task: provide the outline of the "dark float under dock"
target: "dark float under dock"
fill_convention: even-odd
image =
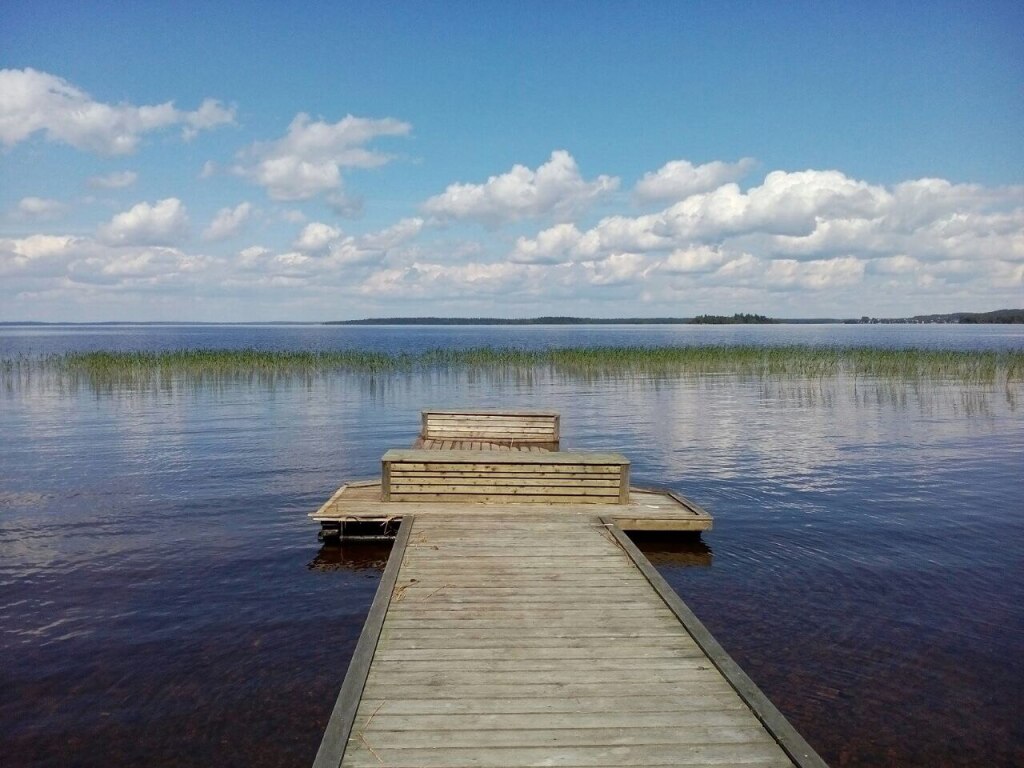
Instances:
[[[678,765],[824,766],[820,758],[718,644],[622,530],[701,531],[712,525],[708,513],[676,494],[630,488],[628,460],[619,455],[559,451],[559,416],[546,412],[473,412],[429,411],[414,450],[387,452],[380,481],[346,484],[312,516],[329,536],[398,526],[395,543],[315,761],[315,766],[635,766]]]

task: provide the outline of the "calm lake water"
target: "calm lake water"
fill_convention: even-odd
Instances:
[[[338,374],[297,381],[101,392],[40,377],[0,380],[0,728],[4,766],[302,766],[311,763],[389,551],[381,545],[322,547],[307,516],[346,478],[374,476],[383,451],[412,442],[421,407],[520,406],[559,409],[568,447],[619,450],[632,459],[634,483],[668,486],[696,499],[715,515],[716,527],[699,541],[645,537],[640,546],[725,647],[826,759],[835,766],[1021,765],[1024,761],[1024,479],[1024,387],[714,377],[568,379],[540,370],[481,374],[443,371],[378,376]],[[148,326],[73,328],[0,328],[0,357],[84,349],[162,349],[182,346],[418,350],[437,346],[540,346],[592,344],[805,343],[1005,349],[1024,347],[1020,329],[985,326],[558,327],[404,328]]]

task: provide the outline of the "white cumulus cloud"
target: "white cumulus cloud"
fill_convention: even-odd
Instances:
[[[696,274],[714,272],[724,263],[730,260],[729,254],[721,248],[700,244],[674,251],[662,262],[661,266],[666,272],[685,274]]]
[[[395,248],[406,243],[416,237],[421,231],[424,225],[424,219],[416,217],[402,219],[393,225],[382,230],[365,234],[359,238],[360,243],[364,248],[383,250]]]
[[[51,219],[60,216],[66,209],[66,204],[53,199],[30,196],[21,199],[17,205],[16,214],[18,218],[27,219]]]
[[[373,231],[353,232],[284,207],[265,212],[264,242],[217,258],[188,250],[189,214],[178,197],[134,204],[98,227],[93,238],[56,231],[0,241],[0,304],[9,312],[59,315],[65,307],[121,297],[143,317],[162,300],[171,307],[179,295],[212,297],[210,307],[236,306],[238,319],[261,319],[249,311],[331,316],[388,312],[397,300],[413,314],[543,314],[674,315],[755,311],[778,316],[884,316],[1018,305],[1024,283],[1024,187],[997,187],[926,178],[886,186],[854,178],[836,170],[774,171],[746,186],[732,180],[676,198],[679,188],[656,210],[617,210],[596,220],[584,217],[587,205],[610,186],[581,176],[570,156],[554,154],[554,167],[510,172],[470,188],[470,199],[456,213],[393,219]],[[203,239],[218,240],[239,233],[257,212],[248,202],[204,214]],[[462,217],[495,224],[550,217],[531,231],[521,222],[509,238],[457,228],[456,235],[430,227],[437,219]],[[59,201],[25,197],[5,214],[7,221],[44,219]],[[291,148],[315,158],[313,137],[305,137]],[[632,208],[632,202],[615,195],[606,204]],[[712,163],[691,168],[691,176],[711,173]],[[647,176],[668,179],[667,165]],[[345,194],[340,183],[321,198]],[[254,166],[267,155],[247,155]]]
[[[252,207],[250,203],[244,202],[232,208],[228,207],[220,209],[214,218],[202,233],[203,240],[214,241],[225,240],[238,234],[242,229],[252,213]]]
[[[521,263],[545,263],[552,264],[570,261],[576,256],[593,257],[598,250],[599,238],[593,231],[584,236],[574,223],[561,223],[538,233],[535,238],[519,237],[514,250],[510,256],[511,261]]]
[[[340,192],[342,185],[342,170],[346,168],[369,168],[379,166],[392,160],[389,155],[370,149],[366,145],[377,138],[385,136],[405,136],[412,130],[409,124],[392,118],[372,119],[349,115],[335,123],[312,120],[308,114],[300,113],[292,121],[285,136],[275,141],[255,144],[240,155],[235,172],[264,187],[271,198],[278,200],[305,200],[326,192]]]
[[[628,284],[642,280],[654,266],[650,260],[640,254],[628,253],[615,253],[600,261],[582,263],[585,273],[587,282],[592,285],[601,286]]]
[[[342,232],[339,228],[320,222],[310,222],[301,231],[293,246],[298,251],[309,253],[315,253],[324,251],[333,243],[342,238]]]
[[[50,280],[52,285],[67,288],[75,286],[104,286],[115,288],[154,286],[165,287],[178,283],[211,267],[211,260],[201,255],[187,253],[176,248],[146,245],[115,246],[92,238],[37,234],[17,240],[0,240],[0,273],[11,279],[43,281]]]
[[[573,224],[556,225],[530,237],[520,237],[508,258],[516,262],[553,263],[597,259],[615,252],[667,252],[700,244],[716,245],[735,240],[764,254],[806,260],[855,254],[877,257],[905,253],[922,259],[972,255],[1009,259],[1024,258],[1024,191],[1020,188],[983,188],[928,180],[904,183],[891,189],[850,178],[840,172],[811,170],[798,172],[773,171],[760,184],[744,191],[736,183],[727,183],[711,191],[692,195],[658,212],[639,216],[610,215],[582,232]]]
[[[769,286],[788,288],[799,288],[816,291],[837,287],[850,286],[860,282],[865,272],[865,262],[854,257],[839,257],[837,258],[804,262],[788,259],[775,259],[768,263],[765,270],[765,280]]]
[[[133,246],[128,248],[104,249],[101,244],[95,244],[85,249],[68,266],[67,277],[77,283],[113,286],[132,286],[140,288],[146,285],[168,287],[175,282],[179,282],[191,275],[205,271],[209,266],[209,260],[205,257],[188,254],[176,248],[157,246]]]
[[[424,262],[416,262],[406,267],[382,269],[370,275],[360,286],[359,291],[365,295],[400,296],[411,298],[472,297],[504,295],[521,289],[534,268],[524,265],[505,263],[470,263],[459,265],[446,265]]]
[[[185,141],[192,141],[202,130],[209,130],[219,126],[233,123],[235,116],[234,109],[227,107],[217,100],[208,98],[203,101],[198,109],[192,112],[182,113],[183,123],[182,134]]]
[[[610,215],[588,228],[567,221],[518,238],[505,258],[510,262],[537,266],[554,275],[570,275],[589,285],[633,284],[639,295],[670,298],[676,290],[690,297],[695,290],[736,290],[770,305],[768,297],[831,296],[854,306],[877,307],[878,295],[895,305],[924,290],[936,295],[956,285],[962,296],[989,296],[995,304],[1011,302],[1024,259],[1024,188],[955,184],[939,179],[920,179],[885,187],[850,177],[836,170],[811,170],[795,172],[773,171],[747,190],[732,182],[673,201],[664,210],[636,216]],[[840,311],[823,299],[814,312],[828,314]]]
[[[109,155],[116,155],[134,152],[144,134],[177,125],[182,125],[186,133],[208,129],[234,121],[234,111],[213,99],[206,99],[197,110],[190,112],[177,109],[172,102],[140,106],[124,103],[113,105],[96,101],[85,92],[60,77],[29,68],[24,70],[8,69],[0,70],[0,143],[9,148],[41,132],[48,140],[67,144],[78,149]]]
[[[11,275],[51,276],[60,273],[64,268],[69,258],[69,253],[78,239],[70,236],[57,236],[42,234],[36,234],[20,239],[0,239],[0,274]]]
[[[583,179],[573,155],[564,150],[555,150],[549,160],[534,170],[522,165],[516,165],[506,173],[490,177],[483,184],[451,184],[443,193],[430,198],[423,204],[423,211],[440,219],[471,219],[480,221],[490,226],[532,217],[550,216],[564,219],[584,209],[596,200],[618,188],[619,178],[602,175],[591,181]]]
[[[151,205],[145,202],[138,203],[129,210],[116,215],[106,224],[101,226],[99,230],[100,239],[105,243],[111,245],[172,245],[187,236],[189,223],[185,207],[178,198],[168,198]]]
[[[356,235],[346,235],[339,228],[320,222],[312,222],[303,227],[292,246],[296,254],[317,258],[318,268],[328,272],[336,272],[340,269],[354,265],[380,264],[394,250],[414,239],[421,232],[424,222],[419,218],[408,218],[382,230]]]
[[[756,163],[752,158],[743,158],[735,163],[715,161],[696,166],[685,160],[677,160],[668,162],[657,171],[648,173],[635,185],[634,192],[640,200],[680,200],[695,194],[712,190],[728,182],[737,181],[745,176]]]
[[[881,213],[891,196],[884,188],[849,178],[837,171],[808,170],[799,172],[774,171],[768,174],[762,184],[744,192],[734,183],[726,184],[710,192],[693,195],[664,210],[658,225],[674,237],[715,239],[723,236],[754,232],[801,236],[811,233],[820,219],[831,219],[849,217],[872,218]]]

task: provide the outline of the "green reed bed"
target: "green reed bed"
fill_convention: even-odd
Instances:
[[[85,379],[95,385],[128,385],[187,379],[193,381],[244,379],[266,380],[340,372],[367,373],[391,373],[436,370],[481,370],[546,369],[559,374],[588,376],[729,374],[751,376],[814,377],[853,376],[900,380],[927,379],[984,383],[1024,381],[1024,351],[985,352],[853,347],[784,346],[701,346],[665,347],[584,347],[537,350],[491,347],[460,349],[434,349],[415,354],[357,351],[302,352],[249,349],[185,349],[157,352],[93,352],[6,359],[0,362],[0,370],[9,375],[56,374],[76,380]]]

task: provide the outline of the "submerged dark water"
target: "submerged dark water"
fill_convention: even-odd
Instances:
[[[522,371],[497,374],[338,375],[293,382],[103,392],[62,388],[45,379],[6,381],[0,391],[0,719],[4,765],[308,765],[313,757],[388,551],[378,545],[321,548],[306,516],[345,478],[375,475],[383,451],[410,443],[422,406],[521,406],[559,409],[569,447],[621,450],[632,459],[635,483],[667,485],[698,500],[716,516],[716,528],[697,542],[646,537],[640,545],[727,649],[829,762],[835,765],[1015,765],[1024,761],[1021,690],[1024,686],[1024,428],[1019,388],[850,381],[744,380],[731,377],[580,380]]]

